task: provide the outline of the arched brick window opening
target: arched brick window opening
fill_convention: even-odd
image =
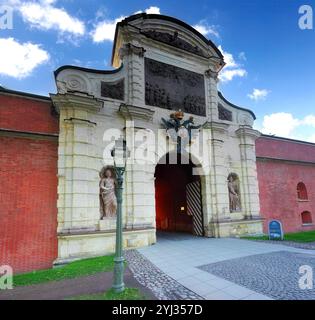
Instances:
[[[310,212],[309,211],[305,211],[301,213],[302,224],[312,224],[312,216]]]
[[[301,183],[298,183],[297,188],[297,195],[299,200],[307,200],[308,198],[307,190],[305,184],[303,182],[299,182]]]

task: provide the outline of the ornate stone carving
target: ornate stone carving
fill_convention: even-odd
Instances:
[[[210,78],[214,78],[212,79],[218,80],[218,75],[219,73],[214,71],[210,69],[208,69],[207,71],[206,69],[205,76],[206,76]]]
[[[111,166],[106,166],[101,169],[100,175],[100,209],[101,219],[108,217],[112,217],[116,216],[117,204],[117,200],[115,192],[116,180],[114,170]]]
[[[207,58],[207,55],[197,46],[195,46],[186,41],[178,37],[178,32],[176,31],[172,34],[170,34],[165,32],[161,32],[154,30],[147,30],[140,32],[143,34],[147,37],[154,40],[158,41],[189,52]]]
[[[175,142],[177,142],[177,150],[180,154],[182,147],[186,147],[186,145],[190,144],[195,136],[197,130],[203,126],[194,124],[194,118],[190,116],[188,120],[183,120],[185,114],[180,110],[170,115],[169,121],[163,118],[161,119],[164,127],[166,130],[169,137]]]
[[[252,126],[253,124],[253,118],[250,116],[246,114],[242,113],[240,113],[238,117],[239,124],[242,125]]]
[[[104,97],[105,97],[118,100],[124,100],[124,79],[122,79],[115,82],[101,82],[101,96]]]
[[[232,121],[232,112],[223,107],[221,104],[218,104],[218,108],[219,118],[221,120]]]
[[[238,176],[236,173],[230,173],[228,177],[228,182],[229,200],[230,212],[237,212],[241,210],[240,191],[240,184]]]
[[[88,91],[87,82],[84,78],[76,74],[72,74],[74,75],[69,75],[65,78],[66,88],[68,92],[86,92]]]
[[[206,116],[205,99],[205,95],[204,76],[200,74],[150,59],[145,58],[145,80],[146,84],[145,97],[145,104],[173,110],[184,109],[185,112],[202,116]]]

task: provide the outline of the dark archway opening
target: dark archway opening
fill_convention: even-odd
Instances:
[[[156,209],[156,228],[161,231],[178,232],[185,232],[200,236],[204,235],[203,221],[200,176],[193,174],[194,165],[190,162],[186,164],[170,164],[166,155],[166,164],[157,164],[155,172],[155,187]]]

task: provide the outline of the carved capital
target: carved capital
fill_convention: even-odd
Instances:
[[[210,130],[211,134],[210,139],[212,142],[213,143],[223,144],[227,137],[228,130],[229,124],[218,122],[210,121],[212,122],[206,122],[203,126],[204,129],[209,130]]]
[[[261,134],[258,130],[253,129],[251,126],[245,125],[240,125],[239,129],[235,131],[236,134],[240,139],[244,139],[249,138],[253,142],[262,135]]]
[[[118,112],[127,120],[138,120],[136,119],[144,120],[149,122],[152,121],[153,116],[155,112],[155,110],[150,108],[146,108],[135,106],[123,104],[121,104]]]
[[[210,122],[206,122],[203,126],[204,129],[207,129],[211,131],[211,138],[210,138],[213,142],[217,141],[218,142],[223,143],[227,136],[229,124],[218,122],[212,121]]]
[[[91,95],[87,94],[77,94],[68,93],[64,94],[50,94],[50,96],[55,107],[56,107],[56,110],[59,114],[61,109],[71,108],[72,109],[82,109],[87,110],[91,112],[99,112],[103,106],[103,102],[100,100]]]
[[[122,59],[126,56],[133,54],[134,54],[140,57],[144,57],[144,53],[147,51],[142,47],[139,47],[134,45],[130,43],[128,43],[121,48],[119,52],[120,56],[121,60]]]
[[[218,81],[218,75],[219,73],[210,69],[209,69],[205,71],[205,76],[208,78],[214,79],[214,80]]]

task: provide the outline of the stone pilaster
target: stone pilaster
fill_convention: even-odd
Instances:
[[[225,158],[224,143],[227,137],[227,132],[228,124],[216,122],[208,122],[205,126],[206,129],[210,130],[210,139],[208,140],[210,153],[210,177],[209,175],[211,199],[207,199],[211,204],[212,212],[209,223],[212,225],[212,236],[220,236],[218,225],[221,221],[224,221],[230,218],[229,213],[229,203],[227,190]]]
[[[247,219],[256,218],[260,216],[259,193],[256,165],[255,141],[260,135],[259,131],[253,129],[249,126],[243,125],[235,132],[240,141],[239,145],[241,157],[241,169],[242,173],[241,180],[243,192],[242,196],[243,198],[243,206],[244,218]]]
[[[121,105],[119,112],[124,118],[126,122],[126,137],[127,145],[131,152],[130,160],[127,166],[126,175],[125,203],[126,203],[126,221],[125,225],[127,229],[155,228],[155,198],[154,177],[155,163],[154,165],[155,153],[155,143],[148,144],[137,141],[143,135],[150,134],[150,130],[146,128],[152,122],[152,118],[154,113],[154,109],[138,107],[129,105]],[[147,154],[147,157],[141,158],[141,154]],[[151,151],[150,146],[154,148]]]
[[[211,70],[213,69],[210,69],[205,72],[206,84],[207,103],[208,111],[208,121],[217,121],[218,119],[218,92],[217,88],[218,78],[218,73],[213,71]]]
[[[60,126],[58,158],[58,233],[66,233],[81,230],[96,230],[98,226],[98,222],[100,218],[99,207],[99,188],[98,184],[99,180],[98,173],[99,169],[97,160],[94,140],[96,123],[93,122],[92,116],[102,108],[102,102],[86,94],[68,94],[61,94],[51,95],[52,100],[60,114]]]
[[[136,46],[130,43],[123,46],[120,50],[120,56],[123,63],[127,70],[128,77],[127,81],[128,85],[128,98],[127,102],[129,105],[140,106],[145,106],[145,92],[144,69],[144,57],[145,49],[141,47]]]

